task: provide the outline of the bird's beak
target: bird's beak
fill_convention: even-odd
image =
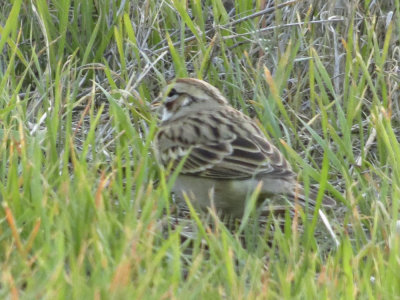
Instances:
[[[159,96],[155,98],[150,104],[151,111],[153,112],[157,111],[160,107],[162,101],[162,97],[160,96]]]

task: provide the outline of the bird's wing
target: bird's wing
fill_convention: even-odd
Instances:
[[[238,111],[233,109],[219,111],[204,111],[193,115],[187,116],[178,122],[173,122],[164,126],[158,133],[156,139],[159,159],[165,167],[172,162],[174,168],[185,157],[186,159],[181,170],[181,174],[195,175],[203,177],[218,179],[243,179],[267,175],[279,178],[293,177],[295,175],[286,160],[277,148],[270,143],[252,120]]]

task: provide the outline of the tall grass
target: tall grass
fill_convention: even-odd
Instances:
[[[399,231],[400,170],[398,64],[399,0],[377,3],[372,1],[356,2],[340,7],[341,2],[305,1],[276,2],[271,9],[262,1],[119,1],[17,0],[0,4],[0,247],[0,298],[150,298],[212,299],[227,298],[395,298],[400,294]],[[286,215],[283,223],[273,218],[259,221],[251,213],[235,231],[211,213],[207,222],[189,206],[185,216],[178,214],[169,194],[170,182],[166,173],[155,164],[151,142],[157,129],[157,122],[147,106],[165,83],[177,76],[190,76],[204,79],[221,89],[234,106],[254,118],[291,162],[307,188],[316,183],[338,201],[338,207],[326,214],[341,243],[337,248],[316,217],[310,219],[300,210],[298,215]],[[234,12],[224,9],[228,2],[234,2]]]

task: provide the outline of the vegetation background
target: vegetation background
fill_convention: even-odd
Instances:
[[[14,0],[0,2],[0,223],[0,298],[13,299],[133,299],[261,299],[292,298],[309,299],[398,298],[400,294],[400,228],[399,221],[400,178],[399,33],[399,0],[374,1],[310,0],[288,1],[256,0],[252,1],[190,0],[141,1],[75,0]],[[253,218],[245,218],[237,230],[230,230],[216,218],[204,223],[192,210],[184,216],[175,214],[169,193],[170,183],[154,161],[151,142],[157,128],[156,117],[151,115],[148,104],[168,80],[184,76],[202,78],[221,89],[234,106],[254,118],[300,173],[306,186],[317,183],[338,201],[338,208],[328,213],[328,220],[341,244],[336,248],[331,236],[322,230],[316,214],[308,219],[300,208],[294,217],[287,215],[282,226],[273,217],[261,224]]]

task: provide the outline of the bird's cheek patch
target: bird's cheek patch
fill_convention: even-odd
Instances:
[[[171,117],[173,113],[169,111],[166,109],[164,109],[163,112],[162,116],[161,121],[165,121],[171,118]]]

